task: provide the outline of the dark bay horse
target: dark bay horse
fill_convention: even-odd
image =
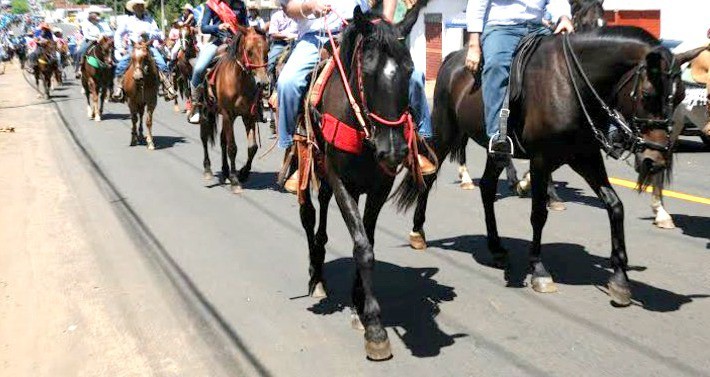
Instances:
[[[157,98],[160,81],[159,80],[158,68],[151,55],[148,42],[142,41],[140,42],[134,42],[133,49],[131,53],[131,61],[123,80],[123,87],[130,112],[132,124],[130,145],[134,146],[145,140],[148,149],[151,150],[155,149],[152,134],[152,119],[154,110],[157,104]],[[147,132],[147,139],[143,134],[143,119],[144,113]]]
[[[111,54],[113,50],[113,39],[110,37],[101,37],[91,46],[87,50],[82,59],[81,66],[81,79],[87,101],[87,115],[89,119],[93,119],[98,122],[101,121],[101,117],[106,96],[111,86],[113,79],[113,63]]]
[[[213,71],[206,75],[206,107],[200,125],[204,154],[204,179],[213,179],[208,150],[208,142],[214,142],[217,130],[217,116],[221,114],[222,128],[221,132],[222,172],[221,179],[229,179],[233,192],[242,193],[241,183],[249,177],[252,162],[258,148],[256,137],[256,122],[258,118],[258,108],[261,104],[262,88],[266,87],[269,81],[266,69],[268,46],[265,35],[252,28],[240,27],[239,31],[230,43],[226,53],[218,61]],[[248,158],[246,163],[237,173],[235,163],[237,148],[234,135],[234,121],[241,116],[246,129],[248,144]]]
[[[191,105],[190,100],[190,80],[193,70],[192,64],[189,62],[197,56],[196,39],[195,29],[191,26],[185,25],[180,28],[180,38],[177,42],[181,46],[177,55],[173,74],[174,84],[176,90],[181,98],[187,98],[186,109],[189,109]],[[174,101],[174,108],[175,112],[180,112],[177,95]]]
[[[319,206],[319,224],[315,234],[316,214],[309,187],[303,187],[299,195],[301,221],[305,231],[309,250],[309,295],[317,298],[326,296],[323,268],[326,244],[328,239],[326,227],[329,203],[333,195],[354,243],[353,254],[356,270],[352,289],[352,302],[359,318],[353,320],[353,327],[365,329],[365,351],[370,360],[384,360],[391,357],[390,343],[380,317],[380,307],[374,293],[373,278],[375,260],[374,251],[374,237],[378,216],[393,187],[397,168],[401,163],[408,166],[412,175],[422,178],[417,161],[417,135],[409,112],[408,85],[413,69],[413,63],[407,47],[397,39],[408,34],[412,24],[406,20],[395,26],[380,20],[372,13],[363,14],[358,6],[355,11],[353,20],[342,34],[342,42],[338,55],[342,65],[342,75],[337,68],[326,84],[318,113],[322,114],[321,125],[313,127],[315,141],[323,159],[315,158],[320,185],[318,196]],[[366,194],[364,217],[360,214],[358,199]],[[345,143],[345,134],[356,135],[354,145]],[[296,141],[300,154],[307,149],[306,142]],[[361,124],[355,108],[365,109]],[[307,175],[301,174],[303,182],[309,182]],[[346,84],[352,95],[346,95]]]
[[[43,95],[46,100],[50,98],[51,85],[52,79],[60,69],[57,59],[57,47],[55,42],[50,40],[46,40],[38,43],[37,47],[38,51],[37,56],[37,65],[34,71],[35,84],[39,90],[40,78],[42,82],[44,91]]]
[[[639,175],[638,184],[645,185],[650,173],[659,173],[670,166],[672,110],[684,97],[684,88],[679,76],[679,66],[701,52],[701,48],[675,57],[659,41],[642,29],[631,27],[613,27],[567,36],[544,37],[525,68],[520,98],[511,102],[511,121],[513,132],[523,147],[518,156],[530,159],[532,180],[532,215],[533,238],[530,249],[530,270],[533,290],[540,292],[553,292],[558,289],[541,260],[541,236],[547,217],[547,188],[551,173],[563,164],[567,164],[585,179],[602,201],[608,212],[611,228],[611,262],[614,272],[608,284],[610,297],[617,305],[629,305],[631,296],[627,274],[627,257],[623,226],[623,205],[608,180],[597,135],[608,133],[613,111],[620,111],[619,119],[630,119],[632,123],[613,121],[630,129],[628,139],[633,141],[632,151],[637,152],[645,173]],[[474,86],[474,79],[464,66],[466,50],[451,53],[444,61],[437,77],[432,118],[434,133],[434,148],[440,160],[453,151],[459,151],[464,139],[484,140],[483,107],[480,90]],[[489,158],[480,184],[488,236],[488,247],[498,265],[506,267],[508,255],[498,234],[494,205],[498,179],[503,167]],[[429,188],[420,194],[412,179],[406,179],[397,202],[402,209],[417,203],[411,242],[425,242],[423,227]],[[427,179],[430,188],[435,177]]]

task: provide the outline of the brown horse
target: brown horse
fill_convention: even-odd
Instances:
[[[190,61],[197,56],[196,39],[195,29],[186,25],[180,28],[180,39],[177,41],[181,46],[176,58],[175,66],[173,74],[173,82],[176,90],[181,98],[187,98],[186,109],[189,109],[191,105],[190,100],[190,80],[192,76],[193,68]],[[174,100],[174,108],[176,112],[180,111],[177,96]]]
[[[42,79],[44,91],[43,95],[45,99],[50,99],[51,82],[52,78],[60,68],[56,57],[57,50],[56,43],[50,40],[46,40],[37,44],[37,65],[34,70],[35,84],[39,88],[40,77]]]
[[[225,54],[221,56],[213,71],[206,75],[206,104],[200,127],[204,153],[204,177],[209,180],[213,177],[208,150],[208,141],[214,143],[217,115],[222,115],[221,145],[222,153],[222,179],[228,178],[234,193],[241,193],[241,183],[248,178],[252,162],[258,148],[256,140],[256,121],[258,117],[258,108],[261,103],[262,88],[268,85],[269,80],[266,70],[268,47],[265,36],[253,28],[240,27],[238,34],[231,41]],[[235,164],[237,149],[234,136],[233,123],[240,115],[245,125],[248,142],[248,159],[237,175]]]
[[[102,37],[88,48],[81,62],[81,79],[87,101],[87,115],[89,119],[93,119],[98,122],[101,121],[101,115],[103,111],[104,102],[113,80],[113,64],[111,53],[113,50],[113,39],[109,37]]]
[[[149,150],[155,149],[152,134],[152,120],[153,112],[157,104],[158,88],[160,84],[158,70],[150,52],[148,42],[142,41],[134,43],[131,55],[131,61],[123,80],[123,86],[131,115],[132,126],[130,146],[133,146],[144,140]],[[147,138],[143,137],[143,118],[144,112],[146,116]],[[138,124],[139,128],[137,133],[136,129]]]

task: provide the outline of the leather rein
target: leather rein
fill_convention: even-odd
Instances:
[[[673,81],[671,92],[663,104],[664,119],[646,118],[637,116],[637,108],[639,97],[638,87],[641,82],[641,76],[647,69],[645,61],[638,64],[634,70],[628,72],[625,77],[616,87],[616,94],[629,82],[633,80],[633,88],[630,96],[634,102],[634,114],[630,126],[619,111],[608,106],[592,85],[570,43],[569,37],[566,33],[563,37],[563,52],[567,68],[577,99],[595,138],[610,155],[615,158],[621,157],[613,152],[612,144],[595,123],[591,116],[582,96],[579,85],[574,75],[575,70],[583,79],[585,86],[589,89],[604,112],[609,121],[624,133],[628,142],[624,147],[628,152],[637,153],[646,149],[650,149],[666,153],[670,150],[670,141],[665,145],[645,140],[641,135],[642,131],[658,129],[664,130],[670,135],[673,122],[672,102],[677,91],[677,83]],[[671,61],[669,71],[662,73],[674,80],[680,75],[680,70],[674,70],[675,56]]]

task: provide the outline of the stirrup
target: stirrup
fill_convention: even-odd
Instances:
[[[488,153],[494,155],[505,155],[509,154],[510,156],[514,156],[514,145],[512,139],[508,136],[504,137],[506,138],[502,140],[506,141],[509,146],[508,151],[499,151],[493,150],[493,143],[502,139],[500,133],[496,133],[493,137],[490,138],[488,145]]]

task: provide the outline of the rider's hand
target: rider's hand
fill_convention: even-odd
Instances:
[[[469,40],[468,49],[465,62],[465,66],[470,72],[475,73],[478,71],[480,65],[481,59],[481,49],[479,39],[479,34],[471,33]]]
[[[563,16],[560,18],[554,33],[557,34],[563,32],[569,33],[573,33],[574,31],[574,27],[572,22],[567,16]]]
[[[308,2],[308,6],[310,13],[318,17],[322,17],[331,11],[331,6],[324,1],[320,0],[312,0]]]
[[[221,23],[218,27],[219,30],[224,31],[229,30],[229,24],[225,23]]]

